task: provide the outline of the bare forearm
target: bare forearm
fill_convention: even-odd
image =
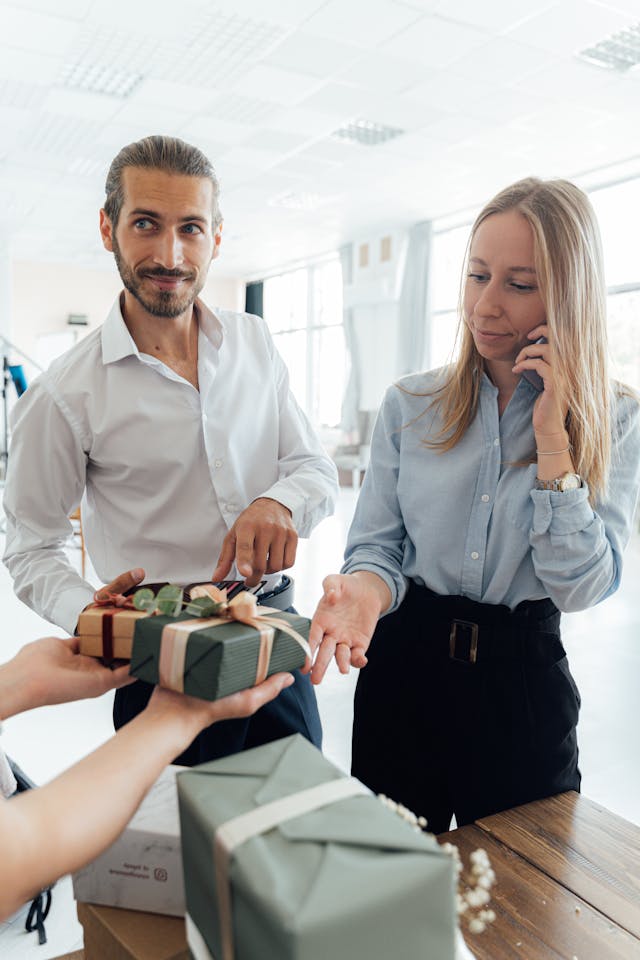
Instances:
[[[145,794],[162,770],[190,740],[192,732],[186,722],[181,728],[173,718],[141,714],[119,731],[112,739],[46,786],[0,804],[0,918],[14,911],[37,890],[95,858],[117,837],[131,817]]]
[[[569,438],[565,430],[559,433],[542,435],[536,433],[537,465],[537,476],[542,480],[552,480],[561,476],[565,473],[575,471],[571,454]]]

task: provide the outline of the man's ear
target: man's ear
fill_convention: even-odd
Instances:
[[[214,245],[212,257],[212,260],[217,258],[219,255],[222,236],[223,223],[221,221],[216,228],[214,234]]]
[[[103,208],[100,211],[100,220],[99,225],[103,245],[107,251],[113,252],[113,227],[111,221]]]

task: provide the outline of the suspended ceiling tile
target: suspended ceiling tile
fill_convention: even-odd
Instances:
[[[557,62],[557,56],[547,52],[536,50],[507,38],[500,38],[492,40],[456,62],[452,69],[452,73],[468,79],[471,94],[475,84],[491,83],[497,85],[512,84]]]
[[[361,87],[376,93],[393,94],[403,91],[425,78],[425,68],[423,64],[382,54],[380,51],[364,53],[358,60],[339,72],[335,79]]]
[[[0,78],[0,106],[18,108],[33,111],[40,108],[47,94],[47,89],[42,85],[38,85],[14,78]]]
[[[0,106],[0,129],[2,132],[2,138],[0,141],[0,153],[4,151],[4,139],[18,134],[21,135],[27,132],[31,128],[32,122],[32,115],[29,110],[13,106]]]
[[[348,37],[357,40],[357,44],[367,47],[374,47],[394,34],[403,30],[421,18],[422,14],[415,10],[387,0],[367,0],[366,6],[345,3],[344,0],[330,0],[322,8],[305,22],[304,27],[305,32],[331,38],[341,41]]]
[[[402,58],[406,57],[420,62],[428,69],[439,69],[459,60],[474,50],[488,42],[490,35],[485,31],[432,16],[428,16],[381,45],[382,53]]]
[[[309,75],[264,64],[258,64],[233,81],[233,92],[250,96],[259,96],[277,104],[288,105],[295,105],[320,87],[323,81]]]
[[[95,25],[110,28],[118,24],[133,35],[145,36],[150,39],[171,41],[180,36],[186,40],[190,39],[194,25],[200,21],[206,11],[202,3],[192,0],[180,0],[179,15],[177,8],[163,4],[157,0],[100,0],[92,5],[88,21]]]
[[[310,183],[323,184],[331,171],[335,170],[338,165],[330,163],[323,159],[315,156],[311,150],[306,150],[286,158],[277,164],[273,169],[290,177],[304,181],[308,190]]]
[[[213,99],[204,113],[208,116],[225,121],[229,121],[240,124],[253,125],[264,122],[276,112],[277,108],[270,102],[254,97],[243,96],[235,92],[226,92],[220,94]]]
[[[55,11],[58,16],[68,19],[79,20],[84,19],[89,10],[93,5],[94,0],[56,0],[55,5]],[[24,8],[31,11],[47,14],[51,12],[52,5],[51,0],[20,0],[20,5]]]
[[[492,94],[497,94],[499,100],[501,92],[499,83],[492,79],[481,74],[477,75],[471,84],[468,77],[463,77],[450,70],[441,70],[430,74],[428,78],[410,87],[403,94],[409,101],[421,103],[426,106],[438,108],[445,112],[458,112],[467,108],[470,103],[483,97],[490,99]]]
[[[638,20],[639,14],[623,14],[587,0],[562,0],[562,2],[508,32],[508,37],[524,44],[554,53],[570,55],[603,39],[610,34],[618,31]]]
[[[185,113],[176,107],[170,108],[164,108],[158,105],[144,104],[138,103],[136,98],[122,102],[113,117],[115,123],[133,126],[145,131],[141,136],[156,134],[171,135],[179,136],[181,128],[185,122]]]
[[[83,91],[69,90],[54,86],[50,91],[45,100],[43,106],[45,112],[53,114],[79,118],[100,123],[107,123],[122,108],[122,101],[117,98]]]
[[[495,124],[508,124],[536,111],[543,109],[554,101],[554,97],[546,95],[532,84],[527,88],[536,93],[526,92],[521,88],[504,86],[500,89],[499,94],[489,94],[474,96],[467,101],[467,112],[473,112],[490,121],[491,135],[495,138]]]
[[[53,49],[62,54],[74,41],[78,33],[79,27],[76,21],[58,16],[53,16],[34,10],[24,9],[19,6],[0,4],[0,36],[4,45],[29,52],[47,55]]]
[[[450,19],[500,34],[524,23],[531,18],[555,5],[559,0],[508,0],[491,0],[491,3],[479,3],[475,0],[457,0],[453,3],[448,0],[438,0],[434,8],[434,12]]]
[[[520,82],[513,85],[519,89],[534,90],[544,96],[556,99],[558,90],[562,90],[563,99],[570,100],[590,101],[592,96],[614,84],[618,76],[616,73],[583,63],[575,59],[555,62],[539,72],[526,78]],[[636,90],[637,100],[640,109],[640,90]]]
[[[440,140],[446,143],[454,143],[464,140],[473,135],[484,131],[489,121],[477,115],[459,113],[447,115],[432,122],[427,122],[421,130],[426,137],[436,140]]]
[[[22,78],[28,78],[29,83],[40,85],[48,85],[54,83],[57,79],[64,61],[61,56],[49,56],[34,52],[5,47],[0,44],[0,77],[9,79]]]
[[[298,149],[309,140],[308,135],[303,134],[272,130],[264,128],[256,131],[254,135],[243,144],[244,147],[251,148],[255,147],[264,150],[272,151],[279,154],[287,154]]]
[[[358,58],[360,51],[357,47],[297,31],[296,33],[279,44],[275,50],[263,59],[266,63],[280,68],[318,77],[328,77],[336,71],[346,67]]]
[[[264,18],[276,23],[292,26],[297,26],[301,24],[322,7],[326,0],[269,0],[268,5],[261,0],[233,0],[233,9],[247,17]]]
[[[328,115],[300,107],[286,108],[269,119],[264,123],[265,127],[276,130],[280,129],[312,136],[328,136],[335,128],[334,119]]]
[[[154,77],[146,77],[135,91],[135,102],[139,104],[150,104],[171,109],[180,109],[190,114],[204,111],[219,94],[217,90],[209,88],[204,88],[194,84],[188,84],[177,82],[170,82]]]
[[[191,33],[177,58],[163,65],[158,75],[167,80],[183,81],[187,70],[190,77],[197,77],[199,86],[224,86],[234,77],[245,73],[249,65],[260,60],[290,33],[286,28],[262,19],[252,19],[237,12],[237,8],[230,5],[228,10],[205,6],[201,15],[193,20]]]
[[[354,151],[357,145],[347,140],[331,138],[323,138],[310,143],[308,147],[300,153],[300,157],[312,157],[322,162],[332,166],[339,165],[352,161],[355,155]]]
[[[252,136],[254,132],[254,127],[248,124],[236,123],[205,115],[199,115],[184,122],[181,128],[180,136],[188,141],[210,140],[227,146],[241,144]]]
[[[337,118],[365,115],[371,112],[373,97],[371,93],[346,84],[336,83],[328,83],[302,102],[301,108],[329,114]]]
[[[635,19],[637,19],[639,15],[637,0],[599,0],[600,5],[610,8],[615,11],[630,15]]]
[[[235,146],[226,153],[224,157],[224,164],[227,169],[237,163],[242,166],[252,168],[255,170],[263,170],[268,168],[276,162],[277,158],[272,151],[246,147],[245,145]]]

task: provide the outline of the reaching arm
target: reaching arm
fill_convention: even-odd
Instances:
[[[147,708],[106,743],[49,784],[0,803],[0,919],[9,915],[37,891],[66,873],[71,872],[91,861],[116,839],[163,768],[188,745],[201,730],[217,720],[251,715],[293,681],[291,674],[276,674],[258,686],[212,703],[156,688]]]

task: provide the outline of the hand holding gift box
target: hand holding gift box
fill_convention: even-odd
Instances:
[[[307,641],[309,622],[306,618],[265,607],[258,607],[255,596],[244,592],[230,600],[211,583],[191,588],[191,600],[184,602],[182,588],[171,585],[162,588],[156,597],[150,589],[140,589],[125,607],[95,604],[79,616],[80,650],[95,655],[130,658],[130,673],[139,679],[208,700],[215,700],[254,685],[275,673],[302,667],[310,653]]]

